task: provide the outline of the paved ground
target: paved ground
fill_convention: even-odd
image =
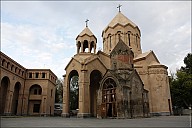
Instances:
[[[146,118],[132,119],[104,119],[88,118],[84,119],[78,118],[72,118],[52,117],[23,117],[11,118],[7,118],[1,117],[0,123],[2,128],[7,127],[54,127],[186,127],[190,127],[190,116],[163,116],[159,117]]]

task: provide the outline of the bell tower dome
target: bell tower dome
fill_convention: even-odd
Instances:
[[[88,21],[89,20],[84,21],[86,22],[86,26],[84,30],[77,36],[76,41],[77,50],[77,54],[82,53],[92,53],[92,50],[94,50],[93,52],[95,55],[96,51],[96,47],[97,39],[88,27],[87,23]]]
[[[118,43],[120,39],[134,52],[135,57],[139,54],[141,54],[142,53],[140,41],[141,34],[139,29],[137,25],[135,24],[125,16],[121,13],[120,9],[120,5],[119,7],[119,12],[118,13],[107,26],[103,31],[102,33],[103,43],[103,51],[108,54],[112,53],[111,52],[117,44]]]

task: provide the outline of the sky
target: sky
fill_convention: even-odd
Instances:
[[[187,53],[191,53],[191,1],[134,1],[87,1],[1,1],[1,51],[23,66],[28,69],[42,69],[40,68],[51,69],[60,79],[65,73],[65,67],[71,59],[76,53],[76,38],[85,27],[85,20],[89,18],[88,26],[97,39],[97,49],[103,49],[102,41],[102,37],[101,35],[103,30],[118,13],[117,5],[122,4],[121,12],[139,27],[141,34],[141,44],[142,52],[146,52],[150,50],[153,50],[161,64],[168,66],[168,72],[174,72],[182,66],[184,66],[183,60]]]

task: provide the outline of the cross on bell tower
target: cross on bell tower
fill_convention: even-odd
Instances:
[[[86,19],[85,23],[86,21],[86,27],[88,27],[88,21],[90,20]]]
[[[121,11],[120,9],[122,5],[118,4],[120,5],[117,7],[119,10],[120,13]]]

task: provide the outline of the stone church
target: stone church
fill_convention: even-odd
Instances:
[[[78,81],[79,90],[78,111],[77,117],[88,117],[93,116],[99,118],[125,118],[146,117],[156,115],[170,115],[172,111],[171,100],[168,77],[167,68],[166,66],[161,64],[155,55],[153,51],[143,52],[142,51],[140,42],[141,38],[140,28],[119,11],[118,13],[102,32],[103,44],[103,51],[99,50],[96,54],[97,39],[87,25],[81,33],[77,36],[76,41],[77,53],[72,58],[66,67],[66,74],[64,75],[63,100],[63,108],[62,117],[69,117],[70,110],[69,106],[70,102],[69,99],[70,95],[69,91],[71,78],[74,76],[78,76],[79,80]]]
[[[30,115],[47,116],[54,115],[54,110],[55,92],[56,80],[57,78],[55,74],[49,69],[27,69],[2,52],[0,52],[0,106],[0,116],[5,115]]]

